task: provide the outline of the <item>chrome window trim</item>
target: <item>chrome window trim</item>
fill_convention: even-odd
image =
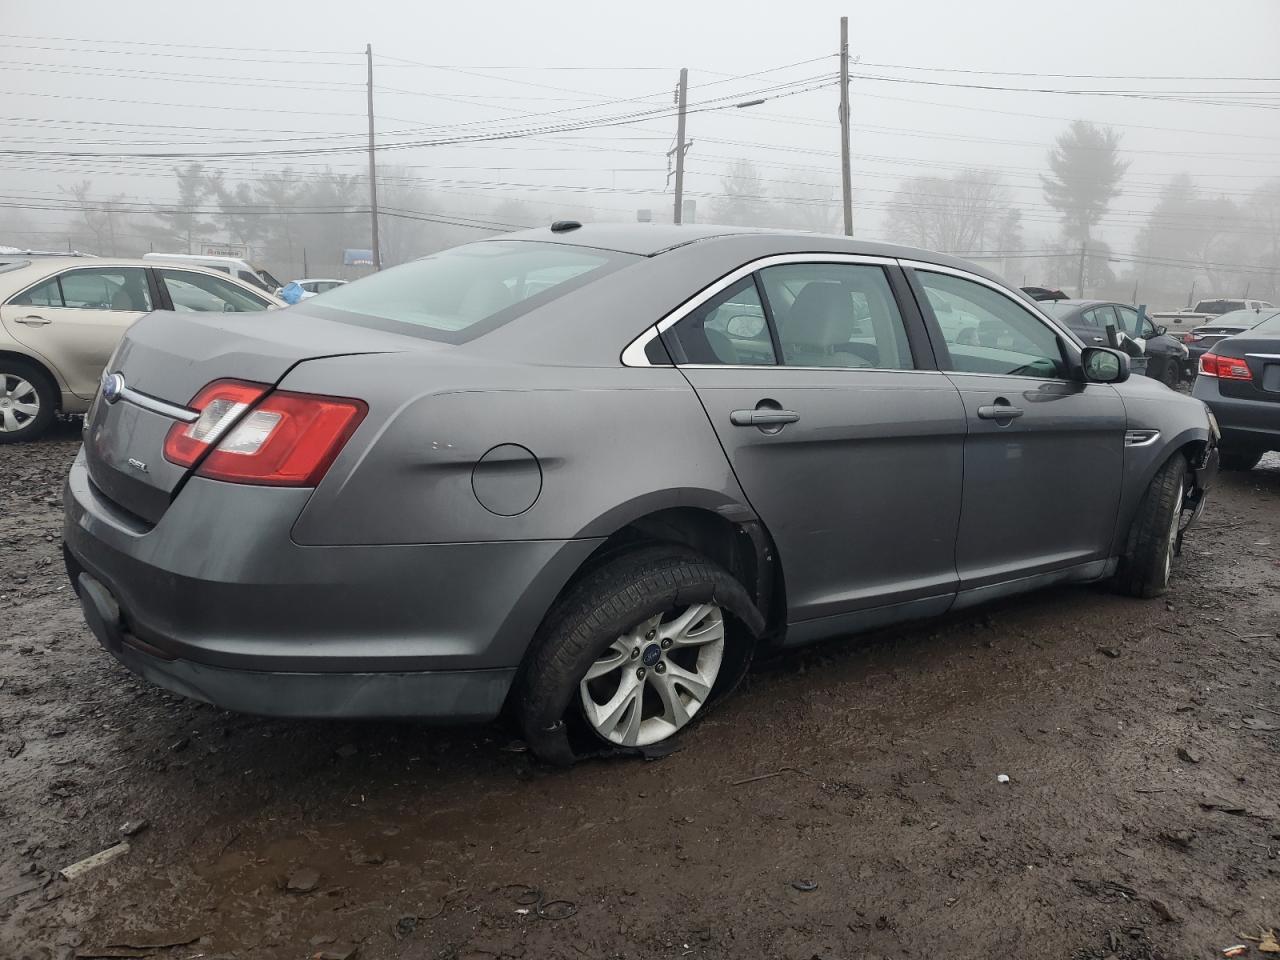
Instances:
[[[1244,357],[1249,358],[1268,360],[1280,360],[1280,354],[1258,353],[1246,353]]]
[[[119,399],[155,413],[186,423],[192,423],[199,419],[199,412],[163,401],[140,392],[131,387],[126,386],[121,392]]]
[[[651,341],[708,300],[748,275],[770,266],[798,263],[838,263],[882,266],[896,266],[899,261],[892,257],[831,253],[798,253],[770,255],[751,261],[735,269],[696,293],[644,331],[622,351],[621,360],[625,367],[652,367],[644,350]],[[756,365],[703,365],[710,367],[744,368],[785,367],[785,364]],[[693,364],[676,364],[673,366],[693,368]],[[855,369],[896,369],[892,368],[850,368]],[[818,369],[842,369],[836,367]]]
[[[803,366],[783,364],[679,364],[679,369],[702,370],[738,370],[815,371],[853,373],[883,373],[946,376],[945,372],[934,369],[836,366]]]

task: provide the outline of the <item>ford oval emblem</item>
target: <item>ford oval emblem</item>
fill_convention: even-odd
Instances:
[[[103,378],[101,390],[102,398],[108,403],[114,403],[119,400],[125,390],[126,382],[123,376],[119,373],[113,373]]]

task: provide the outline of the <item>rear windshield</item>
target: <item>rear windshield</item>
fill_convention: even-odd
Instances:
[[[1254,332],[1267,333],[1275,333],[1280,332],[1280,312],[1273,312],[1268,318],[1265,310],[1262,315],[1267,318],[1254,329]]]
[[[638,258],[632,255],[557,244],[515,241],[490,241],[457,247],[411,263],[394,267],[326,292],[321,301],[306,307],[334,320],[454,343],[470,340]]]
[[[1052,301],[1041,301],[1036,304],[1040,310],[1055,319],[1061,319],[1076,309],[1076,305]]]
[[[1246,305],[1244,300],[1232,300],[1218,299],[1201,301],[1197,304],[1196,312],[1221,315],[1229,312],[1243,309]]]

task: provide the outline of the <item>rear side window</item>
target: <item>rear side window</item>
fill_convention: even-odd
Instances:
[[[18,295],[9,301],[11,304],[18,305],[52,307],[60,307],[64,305],[57,278],[54,277]]]
[[[144,268],[112,268],[81,269],[65,272],[59,276],[65,306],[71,308],[140,312],[152,310],[151,301]]]
[[[464,342],[557,298],[637,259],[631,255],[559,244],[513,241],[490,241],[457,247],[413,262],[388,269],[326,292],[322,303],[307,307],[344,322],[455,343]]]
[[[883,269],[878,266],[838,263],[797,263],[766,267],[759,274],[774,317],[785,364],[793,366],[893,369],[912,369],[914,365],[902,319]]]

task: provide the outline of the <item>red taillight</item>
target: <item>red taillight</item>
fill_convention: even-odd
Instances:
[[[1201,336],[1192,332],[1187,332],[1182,337],[1182,342],[1185,344],[1192,344],[1203,338]]]
[[[217,381],[204,388],[191,403],[201,416],[192,424],[178,423],[169,429],[164,445],[165,458],[186,468],[198,464],[197,475],[237,483],[288,486],[313,486],[317,484],[366,414],[368,405],[359,400],[280,391],[268,394],[269,385],[232,380]]]
[[[270,385],[236,380],[219,380],[211,383],[201,390],[191,402],[191,406],[200,412],[199,418],[191,424],[178,423],[171,427],[166,436],[163,449],[165,458],[181,466],[190,467],[200,459],[244,413],[270,389]]]
[[[1199,362],[1199,373],[1203,375],[1223,379],[1246,381],[1251,381],[1253,377],[1247,363],[1244,359],[1218,355],[1210,351],[1202,355]]]
[[[366,414],[368,406],[361,400],[276,391],[270,395],[240,420],[206,457],[197,471],[199,476],[240,483],[287,486],[313,486],[317,484]]]

